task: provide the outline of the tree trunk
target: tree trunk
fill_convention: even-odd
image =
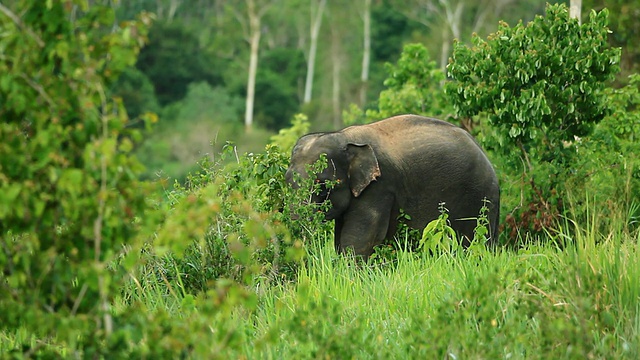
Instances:
[[[363,34],[363,48],[362,69],[361,74],[360,101],[361,108],[364,108],[366,103],[369,75],[371,48],[371,0],[364,0],[364,4],[363,21],[364,25]]]
[[[340,32],[333,27],[332,26],[331,48],[333,68],[332,71],[332,101],[333,125],[336,130],[342,127],[340,99],[341,95],[340,93],[341,83],[341,66],[342,60],[340,52],[341,45]]]
[[[579,23],[581,23],[581,12],[582,0],[571,0],[570,3],[570,17],[578,19]]]
[[[253,125],[253,112],[255,96],[255,87],[258,63],[258,59],[259,45],[261,36],[260,27],[261,20],[256,11],[254,0],[247,0],[247,4],[249,20],[250,40],[250,59],[248,75],[245,117],[245,131],[250,132]]]
[[[307,66],[307,71],[303,101],[305,104],[311,101],[315,65],[315,61],[317,50],[317,45],[319,32],[322,21],[324,9],[326,5],[327,0],[321,0],[315,13],[315,17],[312,19],[312,23],[309,56]],[[314,17],[313,11],[311,11],[311,16]]]
[[[492,0],[484,2],[476,15],[476,17],[472,31],[472,33],[480,33],[481,30],[485,25],[487,17],[492,13],[497,14],[502,14],[506,6],[516,1],[514,0]]]
[[[440,67],[442,71],[446,74],[446,67],[448,63],[448,59],[450,50],[450,43],[451,39],[449,33],[450,35],[450,33],[448,29],[442,29],[442,37],[441,48]]]
[[[156,15],[158,19],[162,19],[163,17],[164,7],[162,1],[163,0],[156,0]]]
[[[179,7],[181,3],[180,1],[176,0],[171,0],[170,3],[167,16],[167,20],[170,22],[172,21],[176,14],[177,10]]]
[[[462,19],[462,15],[464,8],[464,4],[461,2],[455,5],[455,10],[451,7],[452,4],[446,1],[440,0],[441,3],[444,9],[444,15],[446,24],[449,29],[448,31],[443,28],[441,63],[440,63],[442,71],[446,74],[446,67],[448,64],[449,53],[451,48],[451,43],[453,39],[459,39],[461,35],[460,27]]]

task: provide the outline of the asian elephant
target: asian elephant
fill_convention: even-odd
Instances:
[[[450,225],[456,231],[464,246],[468,246],[473,234],[484,198],[488,199],[489,237],[492,244],[497,236],[500,201],[499,185],[494,168],[481,148],[468,132],[445,121],[414,115],[400,115],[365,125],[351,126],[337,132],[313,133],[302,136],[293,148],[290,165],[286,173],[286,180],[295,186],[293,175],[294,171],[306,177],[305,165],[315,163],[322,154],[326,154],[327,167],[316,176],[322,190],[311,199],[318,204],[328,199],[332,204],[325,214],[326,220],[335,220],[335,249],[341,253],[351,248],[355,254],[367,258],[372,254],[374,247],[395,234],[401,208],[411,218],[406,223],[413,228],[422,229],[430,221],[439,217],[439,203],[444,202],[449,214]],[[323,186],[325,181],[331,181],[335,186],[329,189]]]

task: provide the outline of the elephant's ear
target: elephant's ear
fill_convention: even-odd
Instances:
[[[373,149],[369,144],[348,144],[348,150],[350,162],[349,169],[349,175],[351,191],[355,197],[358,197],[361,193],[370,183],[378,178],[381,174],[377,158]]]

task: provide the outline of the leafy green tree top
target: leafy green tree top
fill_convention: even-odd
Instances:
[[[497,131],[497,147],[507,154],[519,147],[525,160],[531,154],[541,160],[563,163],[570,152],[564,150],[576,138],[590,134],[592,127],[606,115],[606,104],[602,91],[606,81],[611,80],[619,70],[620,49],[607,46],[608,16],[606,9],[598,13],[592,12],[585,23],[580,25],[577,19],[570,18],[566,5],[547,5],[546,16],[539,16],[525,26],[521,22],[514,27],[501,22],[497,32],[489,36],[486,41],[474,35],[472,48],[457,42],[448,67],[449,76],[454,80],[446,85],[447,94],[458,114],[464,117],[471,117],[483,112],[488,114],[489,121]]]

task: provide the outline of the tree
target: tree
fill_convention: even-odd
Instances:
[[[451,43],[454,39],[463,40],[463,34],[466,39],[467,34],[477,33],[485,29],[490,16],[500,16],[501,12],[514,0],[486,0],[480,1],[454,0],[412,0],[408,2],[398,0],[393,4],[406,16],[428,27],[431,33],[431,39],[439,35],[440,55],[439,63],[444,72],[450,52]]]
[[[179,21],[185,24],[205,22],[210,21],[211,17],[224,15],[223,9],[223,3],[227,0],[133,0],[121,1],[107,0],[116,10],[117,18],[121,20],[128,20],[134,18],[139,13],[143,11],[147,11],[154,14],[157,21],[169,23],[174,21]]]
[[[472,47],[456,42],[448,70],[452,81],[445,86],[447,94],[457,113],[465,119],[482,113],[487,114],[489,122],[495,132],[492,136],[487,135],[487,145],[507,159],[509,167],[519,170],[532,188],[530,209],[535,213],[522,215],[530,219],[536,219],[535,212],[543,211],[552,217],[558,215],[562,207],[561,203],[550,204],[549,198],[562,191],[563,177],[568,174],[576,152],[576,139],[590,134],[595,125],[607,114],[606,99],[602,92],[606,82],[612,80],[619,69],[620,49],[610,48],[607,43],[608,27],[608,12],[604,10],[598,13],[593,12],[584,24],[580,25],[577,19],[570,17],[566,5],[549,5],[545,17],[539,16],[525,26],[521,22],[513,28],[502,22],[497,32],[483,40],[474,35]],[[534,173],[542,170],[544,175],[537,178],[549,183],[541,187],[534,180]],[[518,151],[519,157],[513,157],[513,151]]]
[[[402,14],[389,4],[389,0],[383,0],[372,3],[371,14],[371,36],[374,41],[371,42],[371,56],[369,76],[367,83],[367,92],[374,95],[370,101],[365,104],[361,104],[361,108],[370,108],[375,106],[374,102],[380,92],[385,89],[383,84],[388,75],[386,69],[386,63],[395,63],[398,59],[406,42],[417,42],[413,35],[424,32],[424,26],[410,19]]]
[[[135,119],[148,112],[159,113],[160,107],[155,94],[153,85],[146,75],[136,68],[132,67],[125,70],[110,90],[112,95],[119,97],[122,101],[127,111],[127,114],[130,119]]]
[[[454,81],[447,84],[447,93],[458,113],[464,117],[471,117],[483,111],[489,112],[489,123],[497,128],[501,137],[499,141],[500,145],[513,145],[520,150],[524,161],[529,157],[529,152],[536,152],[540,159],[562,161],[555,152],[565,147],[562,142],[572,142],[575,136],[585,136],[605,114],[606,105],[600,91],[604,86],[618,71],[620,51],[609,47],[606,42],[608,12],[593,13],[586,24],[581,26],[576,19],[570,19],[566,6],[548,6],[546,16],[537,18],[525,26],[521,23],[512,28],[502,22],[497,32],[489,36],[486,41],[475,36],[473,48],[456,41],[453,58],[447,70]]]
[[[582,0],[570,0],[570,17],[578,19],[579,23],[581,22],[581,16]]]
[[[131,258],[122,251],[125,246],[140,250],[141,241],[136,237],[146,219],[146,186],[136,179],[142,166],[130,154],[138,132],[126,130],[127,117],[122,104],[109,98],[106,91],[124,69],[133,65],[150,24],[150,16],[144,13],[135,21],[122,22],[114,29],[114,12],[112,8],[98,5],[88,6],[86,1],[51,1],[28,0],[18,2],[12,9],[0,4],[0,46],[3,50],[0,60],[0,192],[0,301],[0,333],[14,334],[23,330],[33,337],[23,343],[24,357],[55,358],[65,357],[94,358],[123,355],[108,350],[120,337],[125,338],[130,326],[111,308],[114,298],[121,290],[132,264]],[[120,258],[130,259],[121,264]]]
[[[243,28],[246,40],[249,44],[250,50],[247,85],[245,112],[245,127],[246,131],[250,131],[253,125],[256,79],[258,67],[258,61],[262,28],[262,20],[269,9],[277,0],[245,0],[244,5],[244,11],[240,11],[240,5],[230,5],[233,12]]]
[[[318,43],[318,37],[323,17],[324,10],[326,6],[326,0],[320,0],[316,7],[314,5],[316,0],[310,0],[310,7],[311,8],[310,15],[311,19],[310,24],[311,29],[310,32],[310,41],[307,64],[307,69],[303,102],[305,103],[309,103],[311,99],[314,76],[315,63]]]
[[[361,73],[360,82],[361,80],[360,89],[360,101],[359,103],[361,107],[365,106],[367,95],[367,91],[371,58],[371,0],[363,0],[363,8],[362,12],[363,26],[363,49]]]
[[[160,19],[166,18],[167,21],[170,22],[173,20],[179,7],[183,2],[179,0],[166,0],[164,1],[160,0],[156,0],[157,6],[156,14]]]
[[[368,117],[374,119],[409,113],[431,116],[446,116],[447,109],[444,99],[442,85],[445,77],[434,61],[430,59],[427,49],[421,44],[407,44],[404,48],[400,58],[396,64],[386,63],[388,77],[383,84],[388,88],[380,93],[378,103],[379,111],[367,113]]]
[[[222,84],[222,72],[224,61],[217,58],[212,58],[207,51],[200,46],[196,32],[186,27],[179,20],[171,23],[161,22],[154,24],[149,34],[149,43],[142,50],[136,64],[137,69],[144,73],[153,84],[158,101],[163,106],[181,99],[186,95],[189,84],[193,82],[206,81],[213,86]]]
[[[349,124],[368,123],[384,118],[407,113],[431,116],[447,119],[453,110],[446,103],[443,90],[444,74],[437,66],[436,62],[430,59],[427,49],[421,44],[406,44],[399,59],[396,64],[388,63],[384,65],[388,76],[384,82],[385,90],[381,91],[377,101],[378,109],[369,109],[359,108],[354,105],[345,114],[345,122]]]
[[[341,34],[339,26],[331,26],[331,44],[332,84],[331,98],[332,110],[332,122],[334,130],[342,127],[341,110],[341,94],[342,82],[343,62],[344,64],[343,55],[342,32]]]
[[[622,47],[621,62],[621,72],[618,81],[623,84],[628,82],[628,76],[640,71],[640,24],[637,20],[640,16],[640,0],[582,0],[583,8],[599,11],[605,8],[609,10],[609,16],[611,32],[608,38],[610,44],[615,47]]]
[[[261,95],[255,99],[254,118],[262,127],[272,131],[276,131],[288,125],[293,115],[300,110],[300,101],[297,93],[300,78],[304,78],[305,70],[305,60],[301,50],[285,47],[279,47],[269,50],[265,50],[261,56],[261,65],[256,78],[256,92]]]

